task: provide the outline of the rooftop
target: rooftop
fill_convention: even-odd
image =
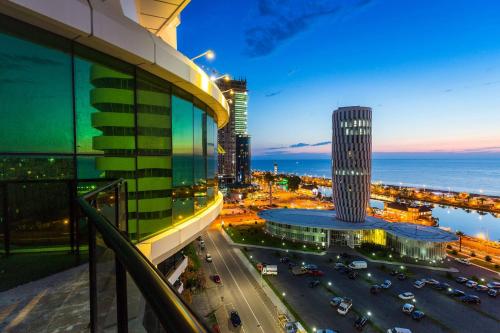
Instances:
[[[302,227],[314,227],[333,230],[366,230],[381,229],[395,236],[407,238],[420,241],[439,242],[449,242],[459,240],[454,234],[436,227],[432,227],[406,223],[392,223],[379,218],[367,216],[365,222],[347,222],[336,218],[335,211],[331,210],[288,209],[272,209],[262,211],[258,213],[259,217],[268,221]]]

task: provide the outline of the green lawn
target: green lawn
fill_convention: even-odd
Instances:
[[[278,248],[284,250],[298,250],[318,253],[323,251],[322,247],[317,247],[311,244],[306,244],[298,242],[294,242],[287,240],[282,240],[281,238],[273,236],[264,232],[264,226],[261,224],[252,225],[227,226],[223,228],[235,243],[253,245],[258,245]]]
[[[64,270],[74,267],[79,264],[87,262],[88,258],[88,253],[81,253],[79,262],[77,256],[64,252],[55,252],[39,253],[18,253],[0,257],[0,291],[4,291],[19,285],[40,279]]]

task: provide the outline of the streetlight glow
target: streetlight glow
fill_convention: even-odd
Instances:
[[[196,60],[197,59],[202,57],[206,57],[209,60],[211,60],[215,58],[215,54],[214,51],[210,50],[208,50],[190,59],[192,61]]]

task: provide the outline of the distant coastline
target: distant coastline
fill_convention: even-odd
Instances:
[[[400,158],[393,159],[383,158],[374,158],[372,165],[372,182],[381,182],[386,184],[433,189],[444,191],[466,192],[480,194],[486,194],[500,197],[500,158],[478,159],[461,159],[443,158],[438,159],[410,158],[406,159]],[[272,171],[275,162],[277,163],[279,172],[331,178],[331,161],[327,159],[299,159],[295,160],[287,159],[252,159],[252,170]]]

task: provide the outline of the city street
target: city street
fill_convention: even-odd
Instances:
[[[225,322],[219,322],[222,332],[233,331],[239,331],[249,333],[258,333],[279,332],[276,316],[276,310],[272,303],[262,291],[259,285],[249,273],[240,260],[233,252],[240,250],[230,247],[214,225],[203,236],[206,246],[206,250],[202,252],[202,258],[205,271],[210,279],[208,283],[209,287],[216,286],[210,292],[215,292],[217,297],[227,316]],[[237,310],[241,318],[242,324],[241,328],[233,328],[229,319],[230,311]],[[214,274],[218,274],[221,278],[222,284],[216,285],[211,278]],[[204,260],[204,253],[210,253],[213,259],[212,264]]]

